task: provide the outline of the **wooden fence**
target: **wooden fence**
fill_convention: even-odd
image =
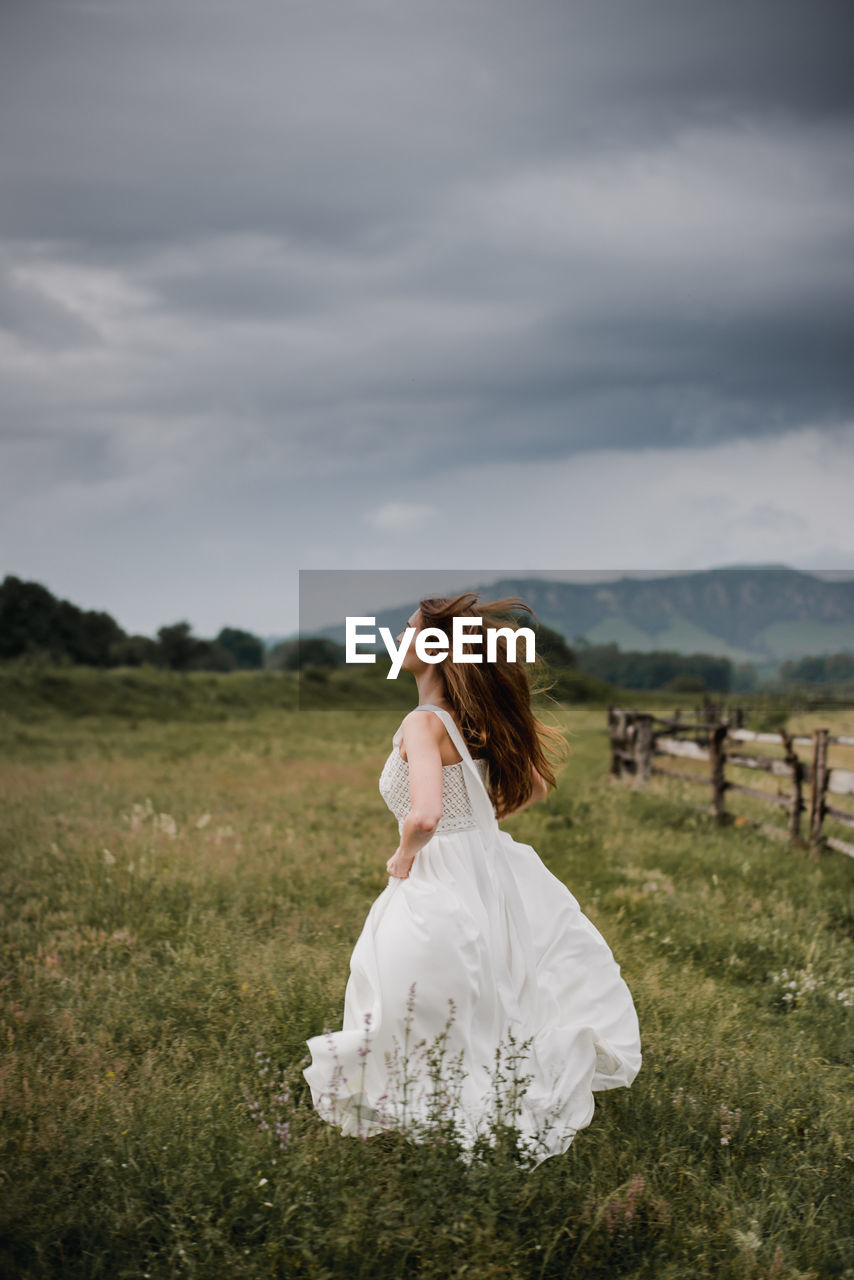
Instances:
[[[773,836],[787,836],[793,844],[807,844],[814,857],[824,846],[854,857],[854,844],[823,833],[824,818],[831,818],[854,829],[854,813],[827,803],[828,793],[854,797],[854,771],[828,764],[828,749],[830,745],[854,746],[854,737],[830,736],[828,729],[816,729],[810,737],[778,733],[758,733],[740,727],[744,717],[738,716],[734,722],[685,721],[678,717],[667,719],[610,706],[608,713],[608,728],[611,744],[611,773],[615,777],[631,776],[639,787],[645,785],[654,774],[711,787],[712,812],[718,824],[728,820],[725,804],[726,792],[742,794],[787,808],[788,831],[766,823],[755,824]],[[790,791],[776,793],[738,783],[726,778],[726,766],[753,769],[789,779]],[[707,762],[707,774],[659,766],[654,760],[662,756]],[[783,759],[745,751],[743,744],[779,744],[784,750]],[[801,838],[801,814],[808,810],[808,834],[806,843]],[[796,747],[811,746],[811,761],[801,760],[796,751]],[[808,802],[804,800],[804,785],[809,784]]]

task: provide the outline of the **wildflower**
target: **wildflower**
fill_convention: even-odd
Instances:
[[[751,1223],[751,1229],[745,1232],[735,1229],[732,1230],[732,1235],[736,1242],[742,1249],[754,1251],[758,1250],[762,1244],[762,1240],[756,1229],[758,1225],[755,1221]]]
[[[804,1003],[807,997],[817,995],[840,999],[848,1005],[854,995],[854,989],[849,988],[836,995],[830,989],[833,984],[833,978],[829,975],[825,977],[815,972],[810,962],[805,967],[791,974],[785,967],[778,973],[772,973],[768,975],[779,989],[781,1002],[788,1007],[797,1007]]]
[[[157,828],[164,834],[171,838],[175,838],[178,833],[178,828],[175,819],[170,815],[166,813],[160,813],[157,818],[156,823]]]
[[[126,816],[132,831],[138,831],[144,823],[150,818],[154,816],[154,811],[150,797],[146,797],[144,804],[134,803],[131,810],[130,814]]]
[[[734,1129],[737,1129],[740,1123],[741,1109],[730,1110],[724,1103],[720,1108],[720,1145],[725,1146],[730,1145],[731,1134]]]
[[[645,1183],[643,1175],[639,1173],[633,1176],[624,1198],[618,1192],[606,1205],[603,1212],[603,1220],[609,1234],[629,1229],[637,1209],[638,1201],[643,1198]]]

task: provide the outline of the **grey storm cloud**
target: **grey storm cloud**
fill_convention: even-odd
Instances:
[[[259,478],[382,467],[395,476],[449,457],[554,457],[590,448],[667,446],[849,424],[854,403],[854,78],[849,74],[853,10],[832,0],[684,4],[683,0],[468,0],[286,0],[33,1],[4,7],[0,21],[0,375],[5,389],[0,427],[28,475],[38,476],[46,438],[65,468],[143,466],[168,442],[228,465],[248,445]]]

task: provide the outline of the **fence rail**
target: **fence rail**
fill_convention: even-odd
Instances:
[[[728,721],[667,719],[612,706],[608,711],[608,728],[611,745],[611,773],[615,778],[632,777],[637,785],[644,786],[654,774],[711,787],[712,811],[719,824],[729,819],[725,805],[726,792],[744,795],[786,808],[790,814],[787,834],[771,824],[755,824],[776,837],[787,836],[793,844],[802,845],[801,816],[807,812],[807,844],[813,857],[826,847],[854,857],[854,845],[822,831],[825,817],[854,828],[854,813],[828,804],[827,793],[854,797],[854,771],[828,765],[828,746],[854,746],[854,736],[831,736],[827,729],[816,729],[810,737],[778,733],[759,733],[742,728],[740,714],[733,725]],[[727,765],[789,779],[790,791],[774,793],[726,778]],[[661,756],[707,764],[707,773],[662,767],[654,761]],[[743,743],[764,743],[783,746],[784,759],[747,753],[738,745]],[[811,761],[801,760],[795,749],[798,745],[811,747]],[[809,785],[808,803],[804,799],[804,786]]]

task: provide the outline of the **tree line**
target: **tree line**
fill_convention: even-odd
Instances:
[[[704,692],[729,693],[733,688],[733,664],[729,658],[701,653],[685,655],[669,651],[622,651],[616,643],[593,645],[576,641],[576,660],[580,670],[623,688],[641,690],[669,689],[684,692]]]
[[[182,621],[160,627],[155,637],[126,633],[108,612],[85,610],[59,599],[41,584],[8,575],[0,585],[0,659],[38,657],[52,661],[104,667],[153,665],[179,671],[204,670],[224,672],[268,667],[287,670],[344,665],[345,647],[326,637],[304,636],[283,641],[267,653],[262,639],[241,628],[223,627],[212,640],[195,636],[189,623]],[[753,663],[735,664],[726,657],[703,654],[686,655],[667,651],[622,651],[616,643],[593,645],[580,636],[570,646],[562,635],[542,622],[536,625],[538,656],[554,671],[573,671],[625,689],[723,693],[752,692],[760,687],[759,676]],[[843,652],[830,655],[808,656],[781,664],[779,678],[785,684],[821,684],[854,680],[854,654]]]
[[[854,654],[843,651],[835,654],[803,657],[797,661],[793,660],[785,661],[780,667],[780,678],[787,683],[821,684],[854,679]]]
[[[622,651],[616,643],[594,645],[578,636],[570,646],[560,633],[540,622],[535,625],[537,656],[556,673],[573,671],[621,688],[641,690],[664,690],[687,693],[749,693],[758,691],[762,682],[754,663],[734,663],[728,657],[698,653],[686,655],[670,651]],[[284,642],[274,650],[278,665],[288,668],[344,666],[345,646],[327,637],[305,636]],[[781,664],[779,677],[785,684],[830,683],[854,678],[854,654],[841,653],[822,657],[807,657]],[[516,623],[529,625],[530,619],[518,618]]]
[[[110,614],[102,611],[84,610],[66,600],[57,599],[45,586],[9,575],[0,585],[0,659],[35,657],[55,662],[101,667],[154,665],[180,671],[200,670],[223,671],[259,669],[265,665],[264,642],[250,632],[225,626],[213,640],[195,636],[189,623],[181,621],[159,628],[156,638],[126,633]]]
[[[730,692],[733,682],[733,665],[729,659],[700,654],[687,655],[665,652],[622,652],[616,644],[592,645],[580,638],[571,647],[560,633],[543,623],[535,625],[537,657],[556,673],[575,671],[623,688],[646,689],[670,688],[687,692]],[[346,659],[344,646],[328,638],[307,636],[286,642],[279,648],[286,653],[288,665],[327,667],[342,666]],[[515,622],[529,622],[518,617]]]
[[[733,663],[729,658],[704,654],[685,655],[666,651],[621,651],[617,644],[592,645],[577,637],[575,655],[578,669],[625,689],[650,690],[667,689],[680,692],[751,693],[769,685],[836,684],[854,680],[854,654],[847,652],[816,656],[805,656],[797,660],[783,661],[776,677],[763,685],[754,663]]]

